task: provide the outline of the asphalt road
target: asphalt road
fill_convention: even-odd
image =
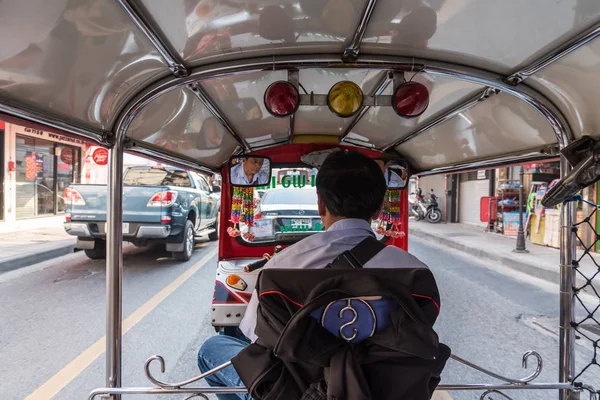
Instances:
[[[104,262],[88,260],[81,252],[0,276],[0,396],[3,400],[22,399],[50,399],[85,399],[91,390],[104,384],[105,283]],[[537,382],[554,382],[558,375],[558,340],[554,318],[558,317],[558,290],[556,286],[540,282],[495,265],[485,265],[479,260],[448,249],[430,245],[419,239],[412,239],[409,250],[431,267],[435,274],[442,296],[442,312],[436,326],[441,341],[450,346],[456,355],[509,377],[523,378],[534,370],[534,359],[527,370],[521,369],[521,357],[528,350],[537,350],[544,357],[544,370]],[[155,354],[164,355],[167,373],[161,375],[157,365],[152,368],[158,378],[171,382],[185,380],[197,374],[196,353],[201,343],[215,332],[209,322],[209,307],[216,264],[216,242],[199,243],[191,261],[182,263],[171,260],[168,254],[157,250],[126,248],[123,294],[126,332],[123,341],[123,386],[150,386],[143,373],[144,360]],[[498,381],[450,360],[443,375],[442,383],[494,383]],[[556,392],[513,391],[514,399],[556,399]],[[577,345],[579,367],[583,366],[583,359],[591,359],[591,348]],[[481,392],[450,392],[453,399],[478,399]],[[598,370],[591,370],[585,382],[600,386]],[[124,400],[147,398],[143,396],[128,396]]]

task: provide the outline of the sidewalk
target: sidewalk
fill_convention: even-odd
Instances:
[[[76,238],[68,235],[62,225],[54,228],[47,228],[0,234],[0,273],[20,268],[48,260],[74,252]]]
[[[432,224],[425,221],[419,221],[409,220],[409,234],[427,241],[450,247],[478,258],[494,261],[510,268],[556,284],[560,284],[560,253],[558,249],[534,244],[526,241],[526,247],[529,253],[520,254],[513,252],[516,246],[516,238],[503,236],[498,234],[484,232],[484,228],[473,227],[456,223],[448,224],[444,223]],[[581,272],[590,278],[598,270],[596,266],[588,256],[581,261]],[[581,275],[577,273],[577,282],[579,287],[585,283]],[[593,286],[600,291],[600,278],[596,278]],[[600,254],[594,254],[596,261],[600,263]],[[581,257],[582,251],[578,250],[577,255]]]

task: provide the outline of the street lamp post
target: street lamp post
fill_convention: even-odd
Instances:
[[[523,211],[524,189],[524,168],[525,167],[521,166],[520,171],[519,197],[519,225],[517,237],[517,241],[516,248],[513,252],[520,253],[528,253],[528,250],[526,250],[525,236],[523,222]]]

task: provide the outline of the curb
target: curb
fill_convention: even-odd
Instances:
[[[433,235],[415,229],[411,229],[410,234],[430,242],[437,243],[469,254],[469,255],[497,262],[504,266],[520,272],[522,272],[534,277],[542,279],[555,284],[560,284],[560,275],[559,271],[551,271],[520,261],[514,259],[507,256],[496,254],[447,239],[443,237]]]
[[[62,256],[73,253],[75,250],[75,242],[62,245],[58,247],[40,252],[12,258],[0,261],[0,273],[6,272],[53,259]]]

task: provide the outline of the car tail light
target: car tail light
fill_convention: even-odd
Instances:
[[[147,204],[147,207],[168,207],[172,206],[175,202],[177,198],[177,191],[162,191],[154,194],[151,198]]]
[[[259,212],[255,214],[254,219],[256,220],[262,218],[262,215],[260,211]]]
[[[65,217],[66,222],[72,221],[71,220],[71,214],[67,213],[66,212]]]
[[[171,216],[161,216],[161,222],[163,223],[167,223],[171,222],[172,219]]]
[[[67,187],[64,191],[65,204],[81,206],[86,204],[83,198],[79,192],[75,189]]]

